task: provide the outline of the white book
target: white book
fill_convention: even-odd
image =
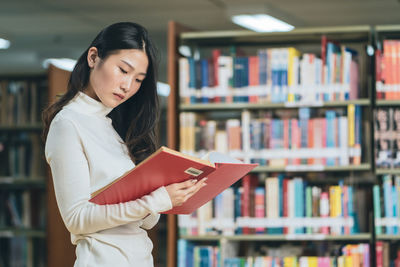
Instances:
[[[189,82],[190,77],[189,70],[189,62],[187,58],[183,57],[179,59],[179,89],[180,97],[184,98],[189,97],[190,97]]]

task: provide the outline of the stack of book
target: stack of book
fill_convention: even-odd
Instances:
[[[359,202],[364,202],[366,197],[354,190],[352,186],[345,185],[341,182],[337,185],[322,187],[308,185],[306,181],[299,177],[291,178],[284,178],[283,176],[266,178],[264,186],[260,187],[257,175],[246,175],[242,180],[242,186],[229,188],[217,196],[213,201],[209,202],[190,215],[178,215],[179,234],[184,236],[203,235],[214,235],[221,234],[225,235],[242,234],[277,234],[294,235],[301,234],[331,235],[354,234],[359,233],[360,229],[358,220],[359,216],[358,212]]]
[[[376,65],[376,87],[377,99],[394,100],[400,100],[400,40],[383,40],[383,51],[378,49],[375,53]]]
[[[248,111],[242,111],[240,120],[235,118],[222,121],[208,119],[192,112],[180,112],[180,151],[200,156],[208,151],[216,150],[231,154],[231,156],[250,162],[268,166],[307,165],[332,166],[344,166],[352,164],[361,164],[361,126],[362,122],[361,107],[356,105],[348,105],[347,114],[342,110],[327,110],[322,115],[309,108],[299,108],[298,113],[280,115],[266,112],[254,116]]]
[[[179,62],[180,82],[180,95],[182,103],[231,103],[286,102],[290,103],[299,102],[312,103],[316,101],[332,101],[357,99],[359,94],[358,77],[359,69],[357,61],[357,52],[345,46],[329,40],[324,36],[321,41],[321,57],[311,53],[302,53],[293,47],[259,49],[256,55],[244,56],[231,49],[229,55],[223,55],[222,51],[218,49],[212,50],[212,56],[205,58],[180,58]]]

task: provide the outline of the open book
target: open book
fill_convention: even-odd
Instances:
[[[178,214],[190,214],[233,184],[258,165],[256,164],[245,164],[238,160],[217,152],[210,152],[206,158],[199,159],[165,147],[162,147],[134,168],[108,185],[91,194],[90,201],[97,204],[115,204],[137,199],[149,194],[161,186],[166,186],[173,183],[183,182],[189,179],[200,179],[207,177],[207,185],[202,188],[182,205],[163,213]]]

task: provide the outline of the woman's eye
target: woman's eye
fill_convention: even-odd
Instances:
[[[142,83],[143,81],[144,80],[137,79],[135,80],[139,83]]]
[[[125,74],[128,72],[126,71],[122,68],[120,66],[120,71]]]

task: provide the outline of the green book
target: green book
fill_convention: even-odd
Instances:
[[[312,216],[312,190],[311,186],[307,186],[306,189],[306,216],[307,218],[311,218]],[[307,227],[306,229],[306,233],[309,234],[313,233],[312,232],[312,227]]]
[[[374,214],[375,220],[381,218],[381,214],[380,195],[380,190],[379,185],[374,185],[373,188],[373,196],[374,210]],[[375,225],[375,231],[377,235],[382,234],[382,227],[380,226]]]

